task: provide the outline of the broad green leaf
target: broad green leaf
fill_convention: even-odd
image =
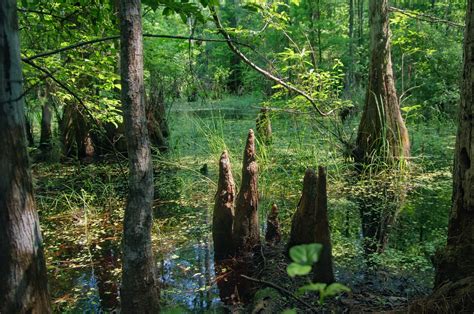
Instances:
[[[310,291],[318,292],[322,293],[326,287],[328,285],[324,283],[312,283],[307,285],[306,285],[299,288],[297,292],[302,293]]]
[[[290,263],[287,268],[287,272],[290,277],[301,276],[309,274],[312,268],[311,267],[311,266],[306,265],[302,265],[295,263]]]
[[[324,292],[325,296],[334,296],[344,292],[348,292],[352,291],[346,286],[342,284],[338,283],[332,283],[326,288]]]
[[[292,260],[297,263],[304,265],[312,265],[317,262],[322,249],[322,244],[312,243],[314,244],[306,244],[295,246],[291,248],[289,253]]]

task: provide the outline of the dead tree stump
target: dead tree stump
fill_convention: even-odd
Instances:
[[[281,240],[281,232],[279,224],[278,213],[278,208],[276,204],[273,204],[270,212],[267,218],[267,228],[265,238],[267,243],[271,245],[278,244]]]
[[[257,134],[259,141],[267,145],[271,144],[272,140],[272,131],[271,122],[269,114],[269,109],[265,107],[263,108],[262,108],[256,120],[256,126]]]
[[[326,172],[325,168],[320,166],[317,175],[313,169],[307,169],[305,175],[303,183],[303,192],[297,209],[293,217],[289,242],[288,249],[295,245],[315,243],[321,243],[323,247],[319,260],[315,266],[314,271],[314,280],[317,282],[330,283],[334,282],[334,278],[332,262],[332,249],[327,209],[327,203]]]
[[[253,130],[250,128],[243,158],[242,177],[241,187],[237,197],[235,211],[235,215],[233,229],[233,236],[235,248],[237,253],[242,253],[251,252],[253,248],[260,245],[260,241],[258,217],[258,191],[257,187],[258,173],[258,169],[256,161],[255,144],[255,138]]]
[[[234,254],[234,248],[232,234],[232,229],[234,213],[235,184],[232,174],[230,160],[227,151],[224,151],[220,157],[219,166],[219,175],[217,192],[215,196],[215,202],[213,214],[213,218],[212,233],[214,245],[215,259],[218,260],[229,258]]]
[[[303,184],[303,191],[296,211],[293,217],[292,222],[289,242],[288,243],[288,249],[295,245],[315,243],[315,236],[314,227],[315,229],[316,203],[317,175],[313,169],[308,168],[305,173]]]
[[[315,238],[315,242],[323,245],[322,251],[319,260],[314,269],[314,282],[320,282],[329,284],[335,282],[334,277],[332,261],[332,248],[329,224],[328,216],[327,195],[327,186],[326,171],[325,167],[319,166],[318,171],[318,175],[316,197]]]

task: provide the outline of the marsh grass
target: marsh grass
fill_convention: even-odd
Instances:
[[[55,310],[63,312],[74,311],[87,300],[104,299],[104,291],[115,300],[120,276],[120,247],[123,212],[126,200],[127,182],[117,163],[102,162],[86,165],[76,163],[60,164],[34,164],[34,173],[37,202],[40,214],[51,288]],[[248,129],[254,128],[260,100],[250,97],[245,97],[204,104],[176,104],[169,116],[171,129],[170,152],[164,155],[154,150],[155,188],[153,243],[158,263],[163,264],[180,249],[197,244],[202,245],[208,242],[217,177],[219,155],[225,148],[229,151],[234,177],[238,187],[240,183],[242,156]],[[333,243],[334,260],[338,268],[360,270],[363,266],[359,208],[353,197],[358,193],[368,193],[368,186],[376,184],[370,176],[356,184],[353,163],[343,152],[344,148],[333,135],[336,122],[317,118],[309,114],[292,114],[280,111],[271,111],[273,144],[266,146],[257,141],[257,160],[259,167],[259,216],[263,232],[267,213],[272,203],[276,203],[280,211],[280,222],[284,235],[288,234],[292,216],[300,198],[304,172],[307,167],[327,166],[328,172],[329,212]],[[448,121],[435,120],[408,125],[412,144],[412,166],[405,181],[395,180],[396,174],[386,171],[386,177],[395,190],[397,184],[407,184],[409,188],[397,222],[392,228],[388,251],[376,257],[378,266],[396,273],[407,272],[420,280],[420,284],[429,285],[434,272],[430,259],[437,247],[443,243],[446,232],[451,190],[451,165],[454,143],[454,124]],[[167,283],[164,288],[164,302],[168,303],[184,287]],[[355,133],[356,117],[343,127],[346,134]],[[103,279],[99,270],[105,267],[110,277]],[[185,277],[193,276],[192,270],[186,270]]]

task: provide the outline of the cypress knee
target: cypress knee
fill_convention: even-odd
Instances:
[[[297,209],[293,217],[292,222],[290,237],[288,248],[297,245],[315,243],[315,234],[314,230],[315,226],[315,222],[317,179],[317,175],[313,169],[308,168],[306,171],[303,182],[303,192]]]
[[[273,204],[270,212],[267,218],[267,228],[265,238],[267,243],[272,244],[276,244],[280,242],[281,240],[281,232],[279,224],[278,215],[278,208],[276,204]]]
[[[256,161],[255,146],[255,138],[253,130],[250,128],[243,158],[242,179],[240,190],[238,194],[236,203],[234,224],[233,231],[234,242],[237,253],[250,252],[254,247],[259,246],[260,242],[258,216],[257,207],[258,209],[258,191],[257,187],[258,169]]]
[[[261,142],[267,144],[265,145],[271,144],[272,140],[272,132],[271,121],[268,113],[269,109],[265,107],[266,108],[262,108],[256,120],[256,128],[258,137]]]
[[[316,265],[314,271],[314,282],[330,283],[335,282],[332,263],[332,249],[328,216],[326,171],[325,167],[319,166],[318,170],[318,174],[316,196],[316,202],[315,237],[315,242],[323,245],[323,247],[319,260]]]
[[[220,260],[231,257],[234,253],[234,249],[232,235],[232,227],[234,215],[235,184],[232,174],[230,160],[227,151],[224,151],[220,157],[219,166],[219,171],[218,188],[215,197],[215,202],[213,216],[213,220],[212,233],[214,245],[215,259]]]

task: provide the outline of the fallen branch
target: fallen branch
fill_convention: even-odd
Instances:
[[[250,281],[266,285],[275,289],[291,297],[314,312],[316,312],[316,309],[311,305],[300,298],[288,290],[271,282],[263,280],[258,279],[241,274],[240,276]]]
[[[213,18],[216,26],[219,32],[225,39],[230,49],[238,56],[248,65],[255,70],[269,79],[279,84],[288,90],[292,91],[308,100],[313,107],[319,115],[323,116],[327,116],[334,112],[334,109],[328,112],[324,112],[317,106],[316,102],[309,94],[302,90],[294,86],[280,78],[260,67],[253,62],[245,55],[241,52],[239,48],[235,45],[233,40],[224,28],[220,20],[214,7],[210,7],[210,11]]]

